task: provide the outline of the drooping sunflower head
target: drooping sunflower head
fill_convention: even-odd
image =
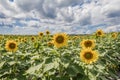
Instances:
[[[90,49],[91,48],[85,48],[87,49],[83,49],[80,53],[80,58],[84,63],[89,64],[90,64],[97,61],[98,59],[98,53],[97,52]]]
[[[111,37],[115,39],[115,37],[116,39],[118,34],[116,33],[112,33]]]
[[[59,34],[55,34],[53,37],[54,44],[57,48],[62,47],[67,45],[68,37],[69,36],[65,33],[57,33]]]
[[[39,35],[41,37],[44,35],[43,32],[39,32],[38,36]]]
[[[18,46],[16,41],[12,40],[8,40],[7,42],[6,40],[5,49],[8,51],[13,52],[17,51],[18,47],[16,46]]]
[[[51,32],[47,30],[46,33],[46,35],[49,35],[50,33]]]
[[[89,39],[91,40],[86,39],[88,40],[84,40],[79,44],[83,47],[81,48],[94,48],[95,46],[95,40]]]
[[[104,33],[103,30],[99,29],[96,31],[96,36],[102,37],[103,35],[104,37]]]

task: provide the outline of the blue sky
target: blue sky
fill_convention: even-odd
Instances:
[[[38,34],[38,32],[44,32],[47,30],[48,30],[52,33],[65,32],[69,34],[87,34],[95,32],[98,29],[103,29],[103,31],[107,32],[116,31],[120,31],[120,0],[0,0],[0,34]]]

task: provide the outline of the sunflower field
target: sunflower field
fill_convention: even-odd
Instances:
[[[1,35],[0,38],[0,80],[119,80],[120,78],[120,73],[119,75],[120,69],[120,33],[117,32],[105,33],[101,30],[97,30],[94,34],[88,35],[71,35],[64,33],[58,33],[51,35],[49,31],[43,32],[41,32],[37,35]]]

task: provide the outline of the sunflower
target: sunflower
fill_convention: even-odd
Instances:
[[[47,29],[46,34],[47,35],[51,34],[50,33]]]
[[[83,49],[80,53],[80,58],[84,63],[89,64],[90,64],[97,61],[98,59],[98,53],[97,52],[90,49],[91,48],[85,48],[87,49]]]
[[[18,39],[20,42],[22,38],[20,37],[18,37]]]
[[[86,39],[88,40],[84,40],[79,44],[83,47],[81,48],[94,48],[95,46],[95,40],[90,40]]]
[[[47,42],[48,47],[49,46],[52,46],[54,44],[53,41],[51,41]]]
[[[3,39],[3,36],[0,36],[0,40]]]
[[[44,35],[43,32],[39,32],[39,35],[40,37]]]
[[[62,47],[67,45],[68,38],[67,34],[63,33],[58,33],[54,35],[53,38],[54,44],[57,48]]]
[[[116,33],[112,33],[111,37],[115,39],[115,37],[116,39],[118,34]]]
[[[5,49],[8,51],[13,52],[17,51],[18,47],[17,46],[17,42],[13,40],[8,40],[7,42],[6,40]]]
[[[23,42],[27,42],[27,38],[25,38],[24,37]]]
[[[96,35],[100,37],[104,36],[104,34],[103,30],[100,29],[96,31]]]
[[[19,40],[18,39],[15,40],[18,44]]]
[[[35,41],[35,37],[32,36],[31,39],[31,41],[35,42],[33,41]]]

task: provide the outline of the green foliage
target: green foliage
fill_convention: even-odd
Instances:
[[[47,42],[53,39],[52,38],[51,36],[45,36],[40,39],[39,38],[38,36],[35,36],[36,40],[34,42],[30,40],[31,36],[12,36],[12,38],[16,39],[19,37],[23,38],[27,38],[27,40],[28,41],[24,42],[19,41],[19,44],[17,52],[7,52],[4,47],[5,47],[5,43],[9,38],[9,36],[4,36],[4,39],[1,39],[0,42],[0,79],[3,80],[100,80],[119,79],[118,75],[117,74],[118,69],[118,65],[120,65],[120,40],[120,35],[115,39],[111,38],[111,35],[107,33],[105,37],[97,37],[93,35],[89,36],[79,36],[79,38],[73,40],[74,36],[71,36],[69,37],[73,39],[69,39],[67,47],[57,48],[52,45],[53,46],[49,46],[48,47]],[[99,58],[98,61],[92,64],[85,64],[85,63],[81,61],[80,56],[81,47],[79,43],[84,39],[95,39],[96,41],[96,45],[95,50],[97,50],[99,54]]]

